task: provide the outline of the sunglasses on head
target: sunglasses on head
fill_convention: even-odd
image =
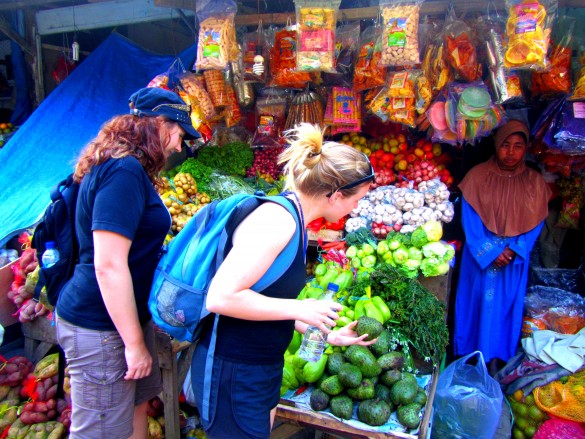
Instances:
[[[368,159],[368,163],[370,168],[370,173],[366,176],[354,181],[347,184],[343,185],[325,195],[330,198],[334,193],[339,191],[351,189],[361,185],[369,181],[375,181],[375,175],[374,170],[371,164]]]

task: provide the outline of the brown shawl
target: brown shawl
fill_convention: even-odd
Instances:
[[[548,201],[551,192],[541,175],[533,169],[527,167],[523,161],[514,171],[503,171],[498,166],[495,157],[472,168],[459,185],[465,199],[480,217],[486,228],[498,236],[509,237],[517,236],[531,230],[548,216]]]

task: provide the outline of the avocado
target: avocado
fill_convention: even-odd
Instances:
[[[332,414],[342,419],[348,420],[352,418],[353,412],[353,402],[349,396],[345,395],[338,395],[331,398],[330,405],[330,410]]]
[[[310,401],[310,405],[312,409],[316,411],[320,411],[324,410],[329,406],[330,400],[330,396],[319,388],[313,390],[311,394]]]
[[[365,340],[369,341],[375,339],[381,334],[384,329],[382,324],[377,320],[371,317],[362,316],[356,321],[358,322],[355,328],[356,333],[360,336],[365,334],[369,334],[368,335]]]
[[[386,386],[390,388],[391,388],[393,384],[394,384],[402,379],[402,372],[399,370],[393,369],[389,369],[391,370],[384,371],[380,376],[380,382]]]
[[[321,382],[320,389],[326,393],[331,396],[337,395],[342,392],[344,388],[339,379],[339,375],[333,375]]]
[[[385,424],[391,416],[391,409],[385,401],[377,399],[369,399],[360,403],[358,407],[358,419],[363,422],[371,426],[380,426]]]
[[[337,375],[341,366],[346,362],[344,356],[343,352],[335,352],[328,356],[326,371],[331,375]]]
[[[362,378],[362,373],[360,369],[356,366],[350,363],[344,363],[340,368],[338,375],[340,381],[344,387],[349,388],[354,388],[360,385]]]
[[[350,345],[345,352],[345,358],[351,363],[359,367],[364,377],[374,377],[380,374],[382,371],[379,365],[377,364],[376,359],[371,351],[367,347],[359,345]]]
[[[391,392],[390,388],[382,384],[376,384],[374,388],[374,398],[375,398],[386,401],[384,402],[387,402],[391,409],[392,411],[393,409],[393,404],[391,398]]]
[[[408,379],[402,379],[394,384],[391,389],[391,396],[392,402],[396,405],[405,405],[409,404],[413,402],[416,396],[419,387]]]
[[[367,378],[363,378],[359,386],[355,388],[347,388],[346,392],[352,399],[358,401],[362,401],[373,398],[375,393],[375,387],[371,379]]]
[[[411,403],[406,405],[402,406],[397,409],[397,417],[400,423],[409,429],[414,429],[418,427],[420,423],[419,413],[421,409],[421,406],[415,403]]]
[[[322,382],[326,379],[332,375],[329,374],[325,371],[323,374],[313,385],[316,388],[320,388]]]
[[[378,337],[378,340],[373,344],[369,346],[372,353],[377,357],[378,357],[389,352],[389,348],[390,342],[392,337],[389,331],[383,330]]]
[[[404,362],[404,356],[401,352],[393,351],[381,356],[377,358],[377,362],[383,371],[393,369],[401,370],[403,366]]]
[[[416,377],[413,373],[409,372],[403,372],[402,377],[402,379],[410,380],[412,382],[418,385],[417,380],[416,382]]]
[[[417,393],[413,402],[418,404],[421,406],[425,406],[427,401],[427,397],[426,393],[423,389],[419,387],[417,391]]]

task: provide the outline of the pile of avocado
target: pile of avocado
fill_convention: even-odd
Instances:
[[[343,352],[334,352],[328,356],[325,372],[319,380],[314,383],[315,387],[311,395],[310,404],[313,410],[320,411],[329,408],[332,414],[340,418],[348,420],[352,418],[354,403],[358,404],[357,414],[360,421],[372,426],[383,426],[389,419],[392,412],[396,411],[399,422],[408,429],[418,428],[420,421],[420,412],[427,400],[426,392],[418,384],[413,374],[401,371],[405,360],[402,353],[389,350],[391,335],[377,320],[364,316],[359,319],[356,328],[358,334],[369,334],[371,339],[378,337],[377,342],[368,347],[357,345],[350,346]]]

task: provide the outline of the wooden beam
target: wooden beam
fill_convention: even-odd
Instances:
[[[16,32],[15,32],[9,24],[4,18],[0,16],[0,32],[4,33],[8,37],[21,47],[21,49],[31,56],[35,55],[34,51],[31,45],[23,38]]]
[[[67,7],[43,10],[36,13],[36,23],[39,35],[44,35],[93,29],[113,27],[138,23],[174,19],[178,18],[176,11],[155,6],[154,0],[115,0],[111,1],[100,2]],[[188,9],[185,15],[194,15]]]
[[[285,24],[289,18],[294,23],[296,19],[295,11],[284,13],[272,13],[245,15],[236,15],[235,21],[238,26],[250,26],[257,25],[260,19],[266,24]],[[376,18],[379,10],[379,6],[371,6],[371,7],[339,9],[339,17],[350,21],[355,20]],[[420,15],[444,15],[452,0],[438,0],[436,1],[426,1],[422,4]],[[487,6],[485,0],[475,0],[457,1],[454,2],[455,10],[459,12],[478,12],[485,11]],[[580,8],[585,8],[585,0],[559,0],[559,7]],[[505,0],[495,0],[496,7],[500,10],[505,11]],[[178,0],[156,0],[171,3]]]
[[[45,49],[53,51],[62,52],[69,54],[70,54],[72,50],[71,47],[63,47],[61,46],[44,43],[42,43],[42,48]],[[88,56],[92,53],[88,51],[80,50],[80,53],[86,56]]]

